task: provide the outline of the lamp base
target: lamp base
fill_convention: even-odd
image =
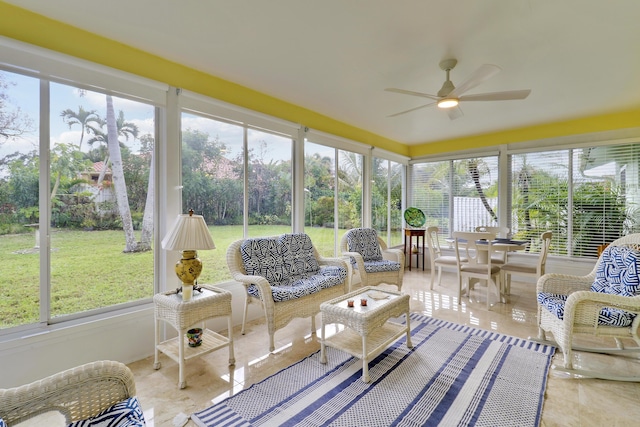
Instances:
[[[193,285],[189,285],[183,284],[182,287],[182,298],[184,302],[188,302],[192,299],[193,291],[194,288]]]
[[[183,301],[189,301],[191,300],[194,288],[194,284],[197,280],[202,270],[202,265],[201,261],[197,256],[197,250],[182,250],[182,258],[176,263],[175,268],[176,274],[182,283],[182,295]]]

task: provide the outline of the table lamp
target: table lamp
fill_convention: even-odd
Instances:
[[[182,258],[175,264],[175,271],[182,284],[182,295],[184,301],[189,301],[192,296],[194,285],[198,278],[202,270],[202,264],[200,260],[197,256],[197,250],[215,249],[215,245],[212,239],[204,219],[202,215],[194,215],[193,210],[189,210],[189,214],[182,214],[178,215],[169,232],[162,241],[162,247],[166,250],[182,250]]]

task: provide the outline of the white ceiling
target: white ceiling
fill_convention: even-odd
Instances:
[[[640,107],[640,0],[308,0],[18,0],[4,1],[225,79],[306,108],[385,137],[410,145],[625,110]],[[441,60],[452,57],[459,60],[450,77],[457,86],[482,64],[497,64],[503,71],[466,94],[523,89],[533,90],[526,100],[461,103],[464,117],[452,121],[434,106],[393,118],[388,115],[424,104],[430,100],[383,91],[391,87],[436,94],[446,77],[438,65]]]

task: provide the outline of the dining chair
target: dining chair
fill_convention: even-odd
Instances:
[[[471,279],[477,279],[487,282],[487,309],[490,309],[490,297],[492,289],[501,301],[500,270],[500,266],[494,263],[492,254],[495,252],[492,241],[495,237],[492,233],[486,232],[453,232],[454,245],[458,270],[458,304],[461,303],[462,286],[463,278],[465,282],[468,296],[471,289]],[[486,256],[482,256],[484,251]],[[466,262],[462,261],[466,257]]]
[[[508,262],[502,265],[501,266],[501,282],[503,286],[503,294],[505,297],[510,295],[511,279],[512,275],[531,277],[538,279],[545,274],[545,267],[552,237],[552,230],[541,233],[540,240],[541,245],[539,255],[536,264],[520,262]]]
[[[490,232],[495,236],[492,238],[508,238],[511,231],[509,227],[485,226],[477,226],[475,229],[476,232]],[[504,264],[507,260],[507,251],[498,251],[493,257],[495,263]]]
[[[426,228],[428,250],[429,250],[431,269],[430,291],[433,289],[434,279],[437,270],[437,285],[441,286],[441,276],[443,267],[447,267],[456,268],[457,264],[457,260],[455,255],[442,255],[438,237],[439,229],[437,226],[431,226]],[[468,261],[464,257],[463,262]]]

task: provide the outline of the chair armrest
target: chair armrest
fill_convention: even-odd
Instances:
[[[549,273],[540,277],[537,283],[537,293],[545,292],[555,294],[568,295],[578,291],[589,291],[594,280],[594,275],[580,276],[553,273]]]
[[[74,422],[90,418],[113,405],[128,398],[135,396],[136,392],[134,377],[129,368],[120,362],[110,361],[96,361],[57,373],[43,379],[17,387],[6,389],[0,389],[0,417],[9,425],[13,425],[50,411],[58,411],[64,415],[67,423]]]
[[[343,252],[342,255],[345,256],[352,257],[355,259],[357,268],[359,273],[362,275],[366,275],[363,258],[361,254],[357,252]]]
[[[261,276],[253,275],[249,275],[243,274],[239,272],[232,272],[232,278],[237,281],[243,284],[247,287],[253,284],[257,286],[261,299],[264,302],[273,301],[273,296],[270,285],[269,281],[265,278]]]
[[[347,269],[347,261],[341,258],[333,257],[325,257],[319,256],[315,259],[317,259],[319,265],[328,265],[340,267]]]
[[[400,263],[403,268],[404,266],[404,259],[405,255],[404,254],[404,250],[391,248],[392,249],[386,249],[382,250],[382,253],[383,259],[398,262]]]

